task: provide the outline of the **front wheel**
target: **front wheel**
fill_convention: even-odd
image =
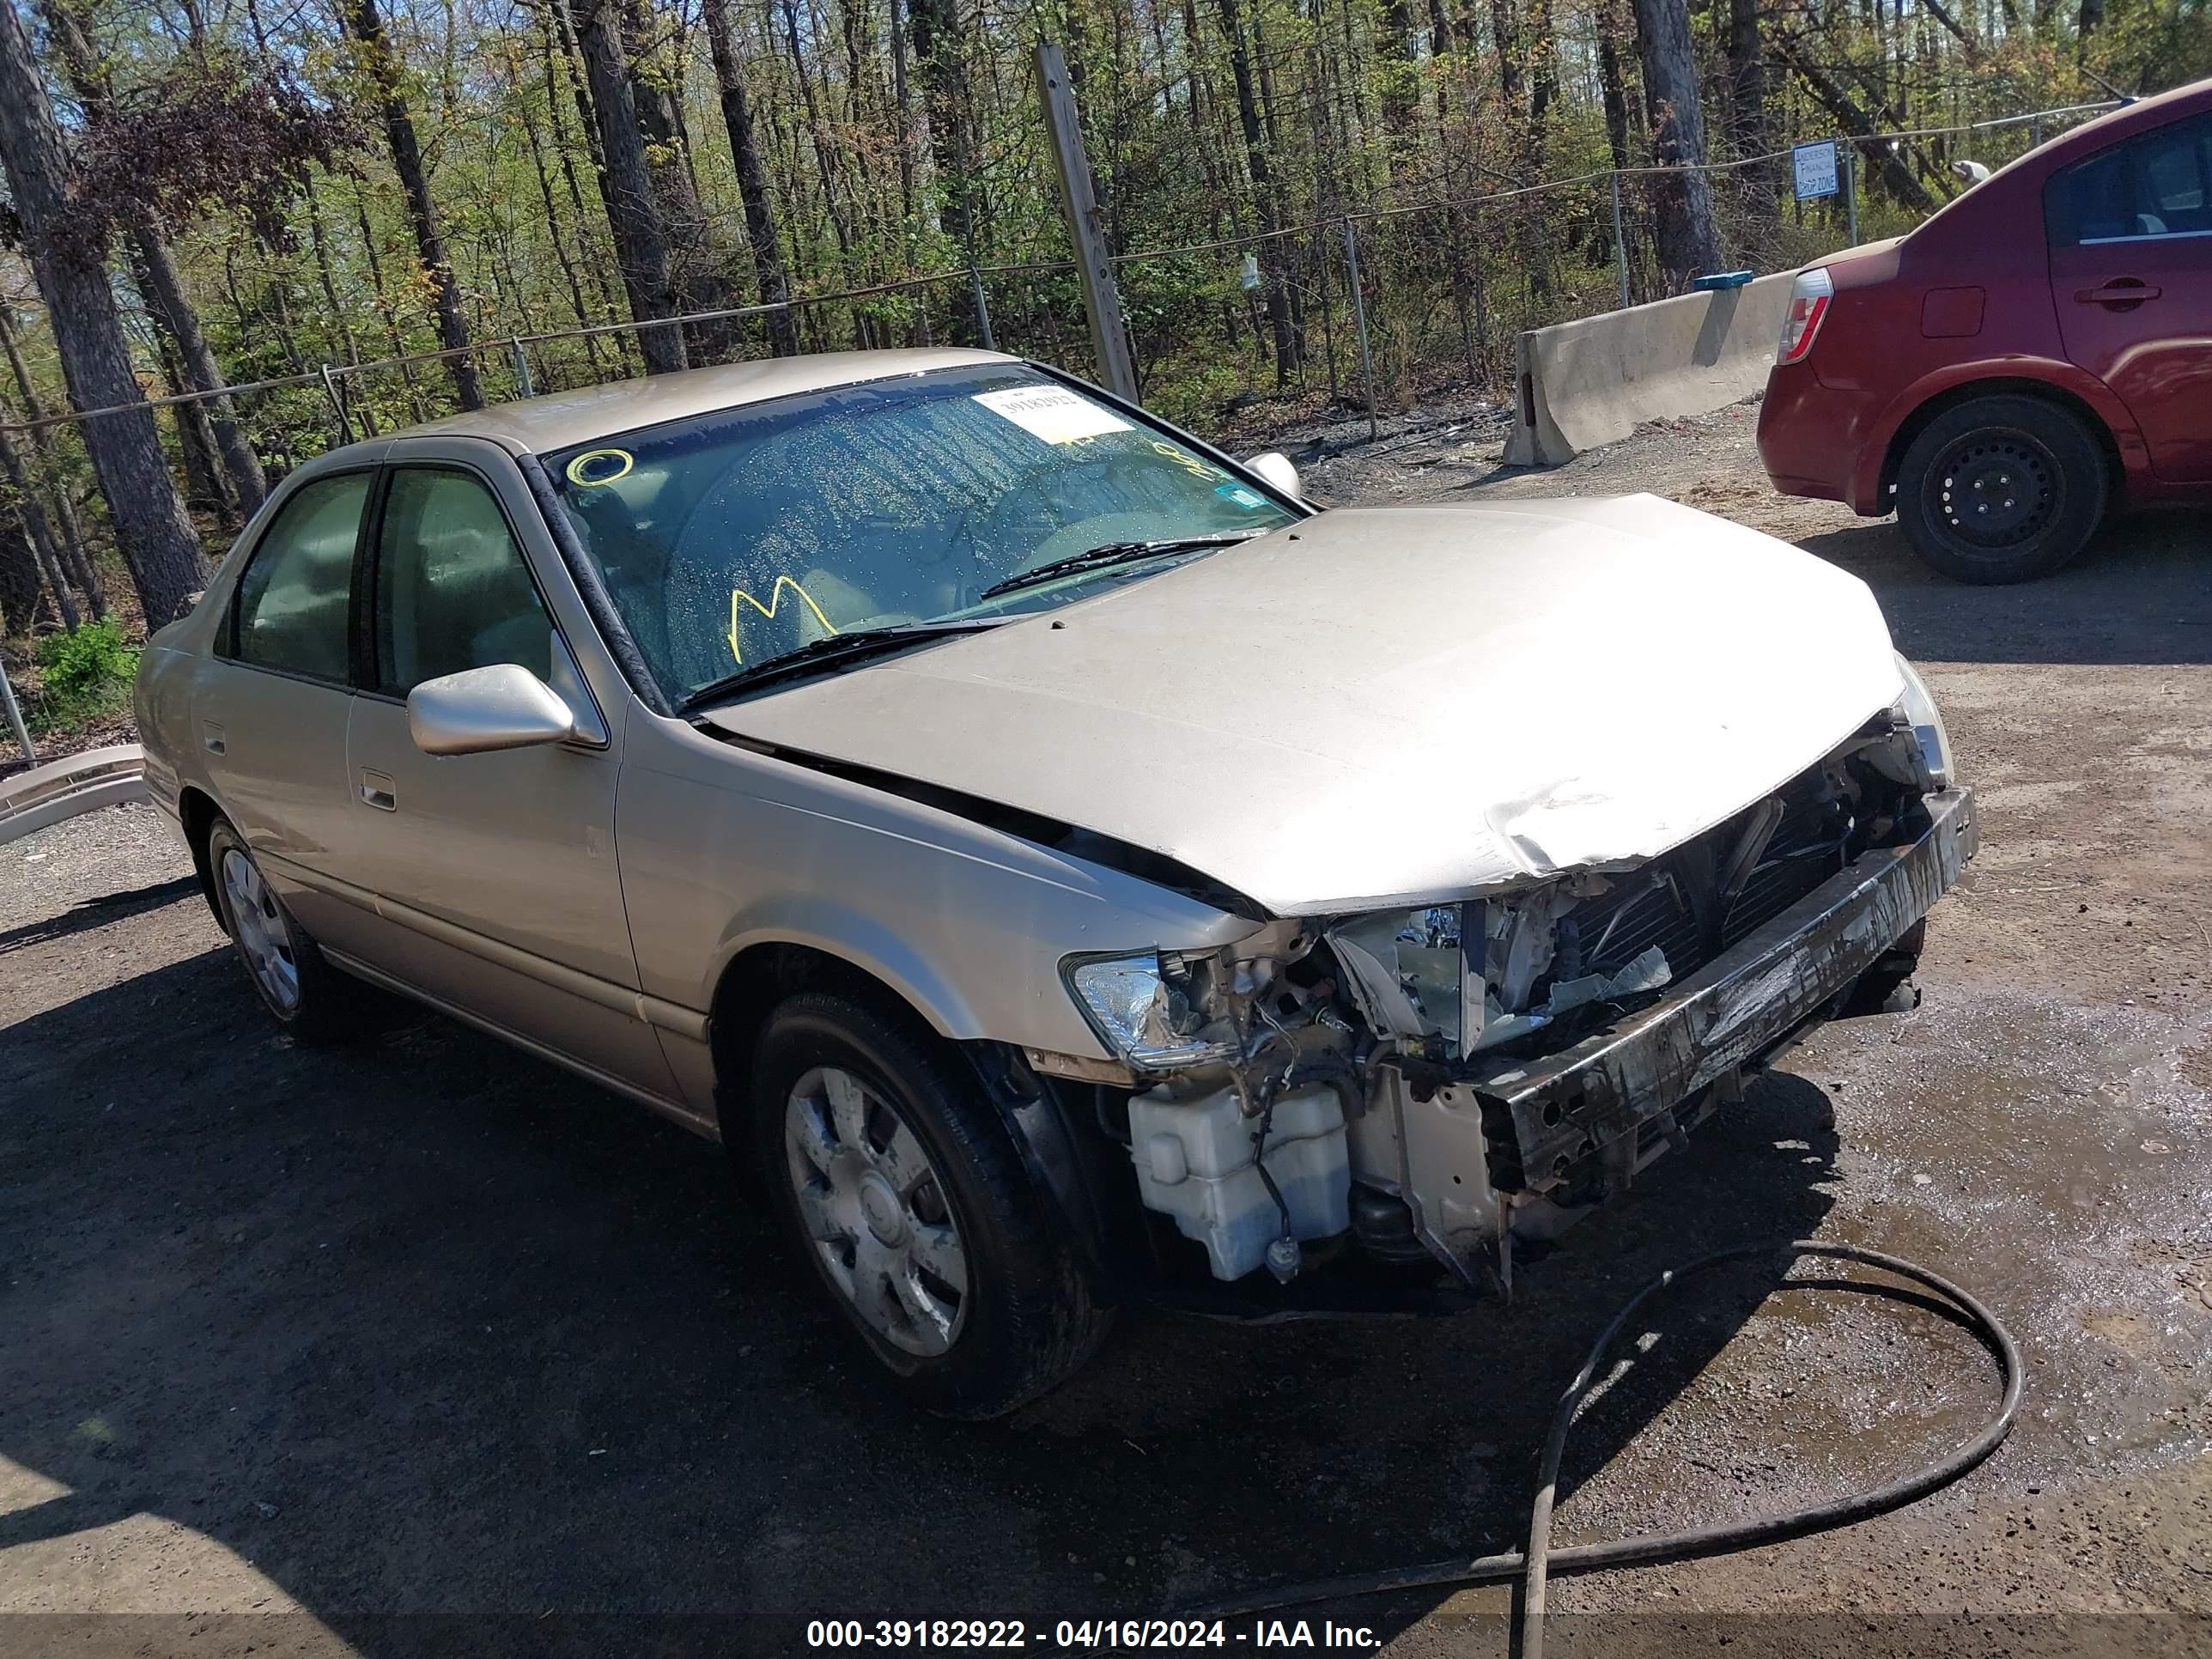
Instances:
[[[2081,550],[2101,521],[2110,489],[2106,459],[2094,436],[2078,417],[2054,404],[2024,396],[1991,396],[1972,399],[1942,413],[1915,437],[1900,460],[1896,485],[1899,524],[1917,555],[1937,571],[1960,581],[1980,585],[2017,583],[2053,573]]]
[[[808,994],[788,1000],[771,1016],[757,1047],[751,1099],[757,1153],[787,1235],[866,1351],[915,1401],[948,1416],[978,1419],[1001,1415],[1052,1388],[1082,1365],[1104,1336],[1111,1315],[1094,1304],[1088,1281],[1057,1232],[1004,1122],[959,1056],[929,1035],[846,998]]]

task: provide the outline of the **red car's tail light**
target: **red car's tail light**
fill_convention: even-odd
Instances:
[[[1800,362],[1809,351],[1832,299],[1833,287],[1826,270],[1816,267],[1799,272],[1794,280],[1789,308],[1783,323],[1777,356],[1778,365]]]

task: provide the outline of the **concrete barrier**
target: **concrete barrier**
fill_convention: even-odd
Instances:
[[[149,799],[143,775],[143,755],[140,744],[129,744],[96,749],[40,765],[0,783],[0,843],[9,842],[67,817],[111,805]]]
[[[1558,465],[1583,451],[1626,438],[1645,421],[1709,412],[1763,389],[1789,302],[1794,270],[1759,278],[1739,289],[1693,293],[1519,335],[1515,424],[1502,459],[1510,465]]]

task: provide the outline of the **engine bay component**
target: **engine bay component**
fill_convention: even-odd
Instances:
[[[1350,1168],[1344,1116],[1336,1091],[1324,1084],[1284,1091],[1260,1119],[1247,1115],[1233,1087],[1182,1100],[1165,1085],[1129,1103],[1130,1149],[1146,1207],[1173,1218],[1181,1233],[1205,1246],[1214,1278],[1231,1281],[1268,1264],[1285,1278],[1282,1261],[1270,1261],[1270,1249],[1282,1241],[1333,1237],[1349,1228]]]

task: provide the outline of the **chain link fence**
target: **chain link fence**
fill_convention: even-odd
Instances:
[[[1650,167],[1599,171],[1516,188],[1461,189],[1486,171],[1479,156],[1428,181],[1433,194],[1412,204],[1356,205],[1264,234],[1120,252],[1114,257],[1143,396],[1164,414],[1204,432],[1254,401],[1279,397],[1376,414],[1445,383],[1492,392],[1509,380],[1517,333],[1665,295],[1654,232],[1683,170]],[[1857,241],[1901,233],[1966,186],[1952,163],[1968,157],[1995,168],[2111,102],[1936,128],[1837,137],[1843,175],[1838,196],[1809,203],[1795,200],[1789,149],[1706,167],[1725,269],[1785,270]],[[790,301],[806,350],[890,344],[981,343],[1090,374],[1092,356],[1079,287],[1069,260],[1048,258],[943,270]],[[457,410],[443,351],[321,365],[313,371],[149,400],[170,415],[163,436],[187,500],[227,533],[217,457],[195,453],[194,422],[176,418],[187,405],[216,401],[246,428],[273,477],[335,445]],[[695,366],[767,356],[769,307],[752,305],[643,325],[623,322],[484,339],[466,349],[494,400],[566,391],[642,371],[635,340],[643,328],[681,328]],[[89,475],[76,428],[115,411],[95,409],[0,422],[32,489],[87,507]],[[0,594],[9,619],[28,614],[20,597]]]

